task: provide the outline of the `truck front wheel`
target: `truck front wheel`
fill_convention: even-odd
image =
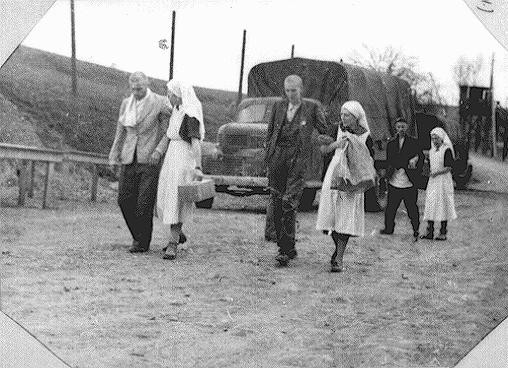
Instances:
[[[304,188],[302,196],[300,201],[299,210],[302,211],[308,211],[312,210],[313,206],[313,203],[316,195],[317,189],[313,188]]]
[[[199,202],[195,202],[197,208],[211,209],[213,204],[214,199],[213,197]]]

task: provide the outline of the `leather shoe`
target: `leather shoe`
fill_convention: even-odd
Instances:
[[[146,252],[148,251],[148,247],[143,247],[139,246],[139,242],[138,245],[134,245],[134,244],[129,248],[129,252],[132,253],[139,253]]]
[[[275,258],[277,262],[278,262],[280,266],[287,266],[288,263],[291,258],[286,254],[280,253],[279,253]]]
[[[291,250],[290,250],[287,254],[290,260],[295,259],[298,255],[297,251],[295,250],[297,249],[293,249]]]
[[[419,232],[414,232],[413,235],[413,242],[417,242],[419,238]]]
[[[335,273],[342,272],[343,270],[343,266],[338,264],[338,262],[334,261],[332,261],[331,264],[330,272]]]
[[[187,240],[187,239],[184,233],[182,231],[179,235],[179,239],[178,244],[184,244]],[[168,246],[167,245],[161,249],[163,250],[161,251],[165,252],[167,250]]]
[[[392,235],[393,233],[393,231],[389,231],[385,229],[381,229],[380,232],[380,234],[387,235]]]
[[[172,260],[176,258],[177,254],[177,243],[168,243],[168,244],[162,258],[164,259],[168,259]]]

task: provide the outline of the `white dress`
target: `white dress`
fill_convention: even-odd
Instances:
[[[161,219],[164,224],[175,224],[185,222],[192,213],[195,204],[188,202],[182,202],[178,200],[178,186],[192,182],[196,163],[191,149],[191,145],[180,137],[179,132],[185,113],[181,110],[174,109],[171,116],[167,132],[167,135],[170,140],[160,174],[158,183],[157,200],[157,217]]]
[[[430,177],[428,183],[426,190],[426,195],[424,215],[424,220],[437,221],[445,221],[452,220],[457,218],[454,202],[454,189],[451,171],[434,177]],[[429,150],[430,172],[444,169],[444,158],[447,147],[443,145],[436,151],[434,147]]]
[[[353,236],[364,236],[364,193],[352,193],[335,190],[330,189],[333,171],[339,161],[345,159],[345,148],[337,148],[329,165],[323,181],[320,198],[316,227],[318,230],[335,231],[339,233],[346,234]],[[356,137],[365,144],[369,134],[368,132]],[[343,132],[339,129],[337,137],[337,142],[343,135],[347,136],[353,133]]]

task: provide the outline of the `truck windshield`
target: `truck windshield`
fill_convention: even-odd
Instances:
[[[245,123],[262,122],[265,115],[266,110],[267,106],[264,104],[254,104],[250,105],[239,111],[238,116],[238,122]]]

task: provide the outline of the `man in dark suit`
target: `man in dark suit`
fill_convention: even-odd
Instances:
[[[285,79],[284,86],[287,99],[275,104],[268,127],[265,162],[268,168],[268,175],[271,205],[273,209],[273,214],[279,252],[276,259],[282,267],[292,259],[296,257],[295,240],[296,213],[304,186],[304,176],[312,149],[311,144],[311,136],[315,128],[321,135],[319,140],[324,144],[332,143],[333,139],[327,135],[328,128],[326,122],[324,112],[317,104],[302,99],[303,81],[298,75],[290,75]]]
[[[397,118],[395,125],[397,136],[387,144],[386,153],[388,188],[388,198],[385,213],[385,227],[381,230],[381,234],[392,234],[395,226],[395,218],[397,210],[403,199],[407,210],[408,217],[410,218],[413,230],[413,240],[417,242],[419,233],[419,210],[417,205],[418,193],[418,187],[424,160],[423,152],[417,140],[412,137],[407,135],[408,125],[407,121],[403,118]]]

